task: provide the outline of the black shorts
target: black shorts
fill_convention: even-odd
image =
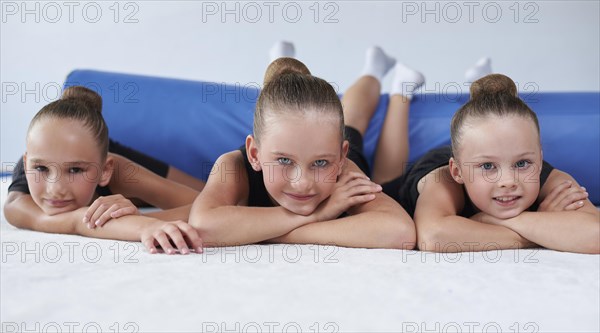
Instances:
[[[138,151],[112,140],[109,140],[109,152],[122,156],[134,162],[156,174],[164,178],[166,178],[169,169],[169,165],[163,162]]]
[[[438,168],[448,164],[452,154],[450,146],[445,146],[431,150],[417,160],[414,164],[409,167],[403,175],[383,185],[383,192],[393,198],[400,203],[410,216],[413,218],[417,200],[419,195],[417,188],[418,182],[429,173]]]
[[[368,176],[370,176],[370,171],[368,163],[364,155],[363,150],[363,140],[362,136],[359,131],[351,127],[347,126],[345,128],[345,139],[349,141],[349,149],[348,153],[347,158],[352,161]]]

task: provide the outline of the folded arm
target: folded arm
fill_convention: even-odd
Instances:
[[[512,219],[489,221],[492,223],[507,227],[517,232],[528,239],[544,247],[555,250],[579,253],[600,254],[600,212],[587,198],[578,202],[583,202],[583,205],[577,205],[578,208],[574,210],[552,211],[524,212]],[[575,186],[580,187],[571,176],[561,171],[555,169],[549,176],[540,193],[540,200],[544,200],[547,195],[555,188],[566,181],[572,182]]]
[[[503,249],[525,248],[537,246],[530,241],[508,227],[483,223],[457,215],[464,208],[464,193],[461,185],[452,180],[446,166],[433,171],[422,179],[419,187],[420,193],[417,203],[414,217],[418,234],[417,246],[423,251],[444,252],[479,251]]]
[[[411,249],[415,247],[416,235],[413,221],[403,208],[393,199],[382,193],[377,193],[372,201],[352,206],[347,210],[348,216],[341,218],[304,225],[282,236],[269,240],[269,242],[288,243],[334,245],[347,247],[380,248]],[[347,161],[347,169],[343,172],[360,172],[359,168],[351,161]]]
[[[8,195],[4,208],[4,214],[8,222],[15,227],[25,229],[49,233],[66,234],[72,234],[101,239],[110,239],[128,241],[142,241],[150,251],[156,252],[156,245],[161,245],[168,253],[174,251],[173,247],[168,240],[172,240],[176,247],[181,250],[186,249],[188,244],[197,249],[202,247],[201,240],[193,228],[189,228],[185,222],[179,221],[178,216],[187,216],[190,205],[176,209],[151,213],[146,216],[141,215],[128,215],[116,219],[115,223],[109,223],[100,228],[91,229],[82,221],[88,207],[83,207],[76,210],[54,215],[47,215],[42,210],[33,200],[29,194],[16,191],[11,191]]]
[[[300,226],[315,221],[310,217],[297,215],[281,207],[247,207],[248,193],[248,180],[244,165],[243,157],[239,151],[234,151],[221,156],[216,163],[221,166],[218,171],[210,176],[205,187],[193,204],[190,215],[189,222],[192,226],[199,230],[205,244],[209,246],[225,246],[251,244],[260,242],[283,235]]]

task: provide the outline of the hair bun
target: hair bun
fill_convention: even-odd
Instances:
[[[500,74],[491,74],[486,76],[485,76],[472,83],[470,90],[470,96],[471,100],[492,96],[505,95],[509,95],[513,97],[518,97],[517,88],[512,79],[507,76]]]
[[[311,75],[309,69],[300,61],[296,59],[287,57],[281,57],[271,62],[271,63],[266,70],[263,84],[265,85],[280,76],[288,74],[296,74]]]
[[[72,86],[65,89],[62,94],[61,99],[66,100],[74,100],[82,104],[91,111],[102,113],[102,99],[100,95],[94,91],[86,87],[82,86]]]

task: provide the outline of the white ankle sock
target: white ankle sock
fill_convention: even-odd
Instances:
[[[285,41],[280,41],[278,42],[277,42],[270,48],[269,53],[270,60],[271,62],[281,57],[289,57],[294,58],[295,56],[295,48],[293,43]]]
[[[367,48],[365,64],[362,71],[361,75],[366,75],[373,76],[381,82],[383,78],[396,62],[395,58],[389,56],[379,47],[375,46],[368,49]]]
[[[465,72],[465,78],[467,82],[473,82],[487,75],[492,74],[491,61],[491,57],[484,57],[480,59],[476,63]]]
[[[404,65],[398,62],[395,66],[395,72],[390,93],[390,95],[399,94],[411,99],[415,91],[425,82],[425,78],[423,74]]]

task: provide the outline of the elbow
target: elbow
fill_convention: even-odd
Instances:
[[[442,228],[438,225],[433,223],[428,223],[423,226],[423,223],[419,224],[417,222],[417,245],[418,249],[422,251],[433,252],[443,252],[442,249],[445,243],[444,228]]]
[[[572,252],[576,252],[584,254],[600,254],[600,211],[597,211],[589,221],[586,229],[583,233],[584,237],[581,237],[577,243],[577,248]]]
[[[216,235],[217,231],[217,227],[216,223],[212,223],[213,219],[210,218],[206,212],[192,211],[189,217],[188,224],[190,225],[198,231],[202,239],[205,246],[213,246],[217,239]]]
[[[9,192],[5,203],[3,208],[3,212],[6,219],[8,223],[17,228],[25,228],[24,221],[18,218],[20,208],[19,205],[19,201],[23,196],[23,194],[18,192]]]
[[[600,225],[598,225],[594,232],[592,232],[589,238],[589,241],[586,241],[584,245],[582,253],[589,254],[600,254]]]
[[[203,214],[199,212],[194,212],[192,211],[190,215],[187,223],[199,231],[203,231],[206,230],[210,227],[208,222],[207,224],[208,219],[204,218]]]
[[[390,227],[385,229],[381,236],[383,238],[381,243],[383,248],[403,250],[411,250],[415,248],[416,244],[416,229],[413,221],[407,215],[398,221],[396,220]]]

